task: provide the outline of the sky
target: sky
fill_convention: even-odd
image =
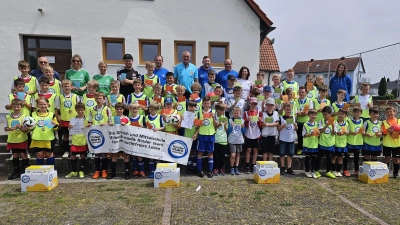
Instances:
[[[333,1],[311,0],[255,0],[261,8],[273,22],[276,29],[269,34],[269,38],[275,38],[274,46],[281,72],[293,67],[297,61],[306,61],[312,59],[323,59],[338,58],[400,42],[400,14],[398,10],[400,6],[400,0],[337,0]],[[362,55],[366,71],[366,77],[371,77],[371,83],[378,82],[383,75],[393,80],[397,79],[400,68],[400,44],[395,46]]]

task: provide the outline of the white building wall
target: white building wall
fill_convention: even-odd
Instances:
[[[181,40],[196,41],[196,65],[201,66],[202,57],[208,54],[208,41],[215,41],[230,42],[230,56],[233,60],[233,69],[238,70],[245,65],[251,70],[254,78],[259,66],[259,58],[260,32],[259,28],[260,20],[243,0],[207,0],[197,1],[179,0],[169,1],[149,0],[145,1],[125,0],[86,0],[82,1],[64,0],[20,0],[16,1],[3,1],[0,10],[0,46],[2,58],[0,64],[3,74],[0,78],[0,87],[4,90],[8,90],[13,76],[19,75],[17,68],[17,62],[23,58],[22,35],[55,36],[70,36],[72,43],[72,54],[81,54],[86,68],[92,76],[98,72],[97,63],[102,60],[102,46],[101,37],[116,37],[125,38],[125,52],[134,55],[134,67],[142,73],[146,71],[143,65],[138,65],[138,39],[161,39],[161,52],[164,57],[164,67],[173,71],[174,61],[174,40]],[[117,69],[124,65],[109,65],[108,73],[114,75]],[[0,101],[4,103],[8,91],[4,91],[4,94],[0,95]],[[38,12],[38,8],[44,9],[43,16]],[[4,107],[0,112],[5,112]],[[219,70],[224,68],[215,68]]]

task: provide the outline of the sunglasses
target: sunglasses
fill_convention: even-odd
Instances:
[[[72,60],[73,63],[79,63],[81,61],[79,60]]]
[[[43,61],[39,61],[39,64],[47,64],[48,62]]]

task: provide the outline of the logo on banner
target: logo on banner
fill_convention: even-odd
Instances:
[[[188,154],[188,148],[185,142],[184,142],[180,140],[176,140],[172,142],[171,142],[168,148],[168,153],[171,157],[176,159],[183,158]]]
[[[155,175],[156,180],[157,179],[161,179],[162,177],[162,173],[161,172],[157,172]]]
[[[103,146],[105,142],[105,138],[103,134],[100,130],[93,129],[88,132],[87,140],[89,144],[93,149],[97,149]]]

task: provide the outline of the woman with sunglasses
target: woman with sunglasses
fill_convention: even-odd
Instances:
[[[77,95],[82,96],[87,93],[86,92],[86,85],[90,79],[89,73],[84,69],[82,69],[82,59],[80,55],[76,54],[72,56],[71,63],[71,69],[67,70],[65,74],[65,79],[70,80],[72,83],[72,92]]]

